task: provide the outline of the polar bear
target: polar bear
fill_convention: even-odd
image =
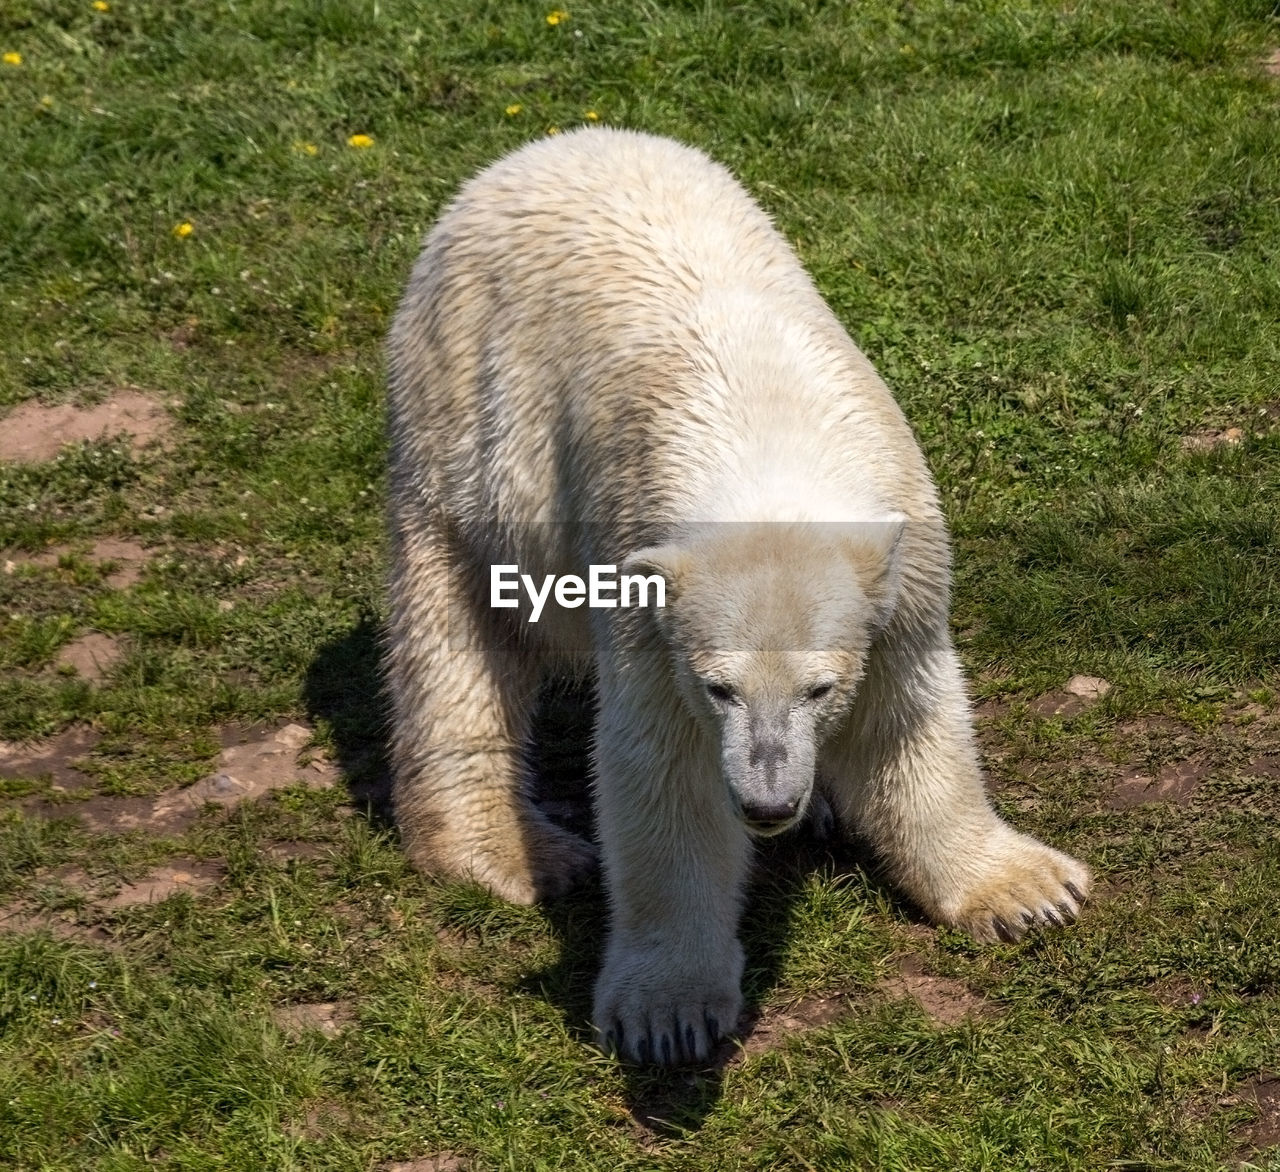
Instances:
[[[525,145],[468,181],[429,235],[389,334],[390,542],[388,671],[395,806],[405,849],[415,866],[445,876],[473,878],[506,899],[525,903],[562,892],[595,863],[594,846],[550,821],[526,799],[523,752],[540,673],[567,669],[592,673],[598,694],[592,783],[610,928],[592,1014],[605,1049],[639,1062],[702,1061],[740,1017],[743,956],[736,930],[753,837],[792,827],[815,802],[815,778],[842,829],[870,841],[903,892],[933,919],[992,942],[1074,918],[1090,887],[1086,866],[1003,823],[986,798],[960,666],[948,632],[949,548],[935,487],[904,415],[768,219],[728,172],[699,152],[662,137],[594,127]],[[522,568],[532,585],[594,566],[620,567],[664,587],[664,606],[547,605],[536,621],[524,596],[495,605],[494,567]]]

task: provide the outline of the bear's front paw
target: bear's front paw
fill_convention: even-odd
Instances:
[[[1091,886],[1091,875],[1086,865],[1034,839],[1009,830],[992,845],[980,877],[941,917],[944,922],[963,929],[982,942],[1015,942],[1035,924],[1062,925],[1076,918]]]
[[[719,1039],[736,1030],[742,1003],[740,987],[743,965],[742,949],[735,940],[728,956],[698,958],[701,963],[681,959],[676,953],[678,947],[655,945],[633,948],[611,948],[596,987],[593,1019],[597,1043],[605,1052],[638,1063],[667,1065],[707,1061]]]

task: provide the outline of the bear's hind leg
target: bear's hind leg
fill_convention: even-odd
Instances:
[[[595,851],[589,842],[551,822],[525,795],[525,747],[538,680],[537,666],[528,651],[513,639],[502,642],[486,624],[475,589],[448,550],[447,538],[427,524],[411,522],[394,526],[387,667],[393,717],[391,744],[394,805],[404,847],[412,863],[425,872],[477,881],[504,899],[525,904],[562,894],[594,867]]]

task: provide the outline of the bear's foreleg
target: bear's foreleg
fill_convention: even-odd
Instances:
[[[666,684],[632,689],[602,673],[596,747],[596,801],[601,858],[610,907],[610,926],[603,967],[595,988],[594,1027],[601,1048],[633,1061],[666,1064],[707,1060],[718,1040],[736,1027],[742,1004],[741,987],[744,957],[736,932],[751,848],[746,831],[733,812],[713,750]]]
[[[1012,828],[994,812],[985,793],[960,666],[948,639],[940,633],[923,648],[876,647],[847,728],[828,749],[824,762],[838,814],[846,829],[869,839],[901,889],[937,922],[962,928],[981,941],[1016,940],[1036,923],[1060,924],[1075,918],[1090,888],[1090,873],[1082,863]]]
[[[387,672],[393,715],[391,750],[396,818],[409,860],[423,872],[475,880],[506,900],[525,904],[562,893],[594,866],[595,851],[588,842],[551,822],[526,798],[524,750],[538,681],[536,665],[515,638],[501,639],[477,611],[475,586],[469,583],[441,528],[426,518],[401,516],[393,522]]]

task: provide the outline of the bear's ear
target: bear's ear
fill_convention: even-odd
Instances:
[[[852,565],[858,582],[872,608],[871,626],[875,634],[887,626],[896,608],[900,578],[899,565],[900,545],[908,517],[902,512],[894,511],[872,520],[858,522],[850,526],[844,542],[845,553]]]
[[[669,607],[679,595],[681,581],[691,562],[691,556],[687,550],[677,545],[666,545],[643,548],[630,554],[619,567],[622,575],[661,576],[665,582],[665,603]]]

